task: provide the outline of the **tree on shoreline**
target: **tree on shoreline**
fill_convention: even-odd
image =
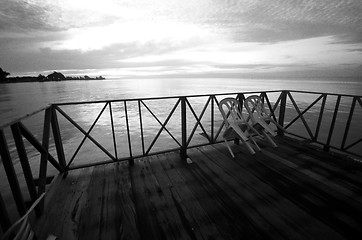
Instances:
[[[42,82],[53,81],[74,80],[104,80],[105,78],[101,76],[97,77],[89,77],[88,75],[82,76],[73,77],[71,76],[66,76],[60,72],[52,71],[54,72],[46,76],[40,74],[37,76],[21,76],[11,77],[7,78],[7,76],[11,74],[7,72],[0,68],[0,83],[9,83],[30,82]]]
[[[2,68],[0,68],[0,81],[5,81],[5,80],[8,75],[10,75],[10,73],[5,71],[4,72]]]
[[[65,80],[66,78],[62,73],[54,71],[53,73],[48,75],[46,78],[48,81],[58,81]]]

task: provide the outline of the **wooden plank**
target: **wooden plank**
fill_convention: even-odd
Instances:
[[[191,239],[201,239],[203,238],[198,225],[195,221],[190,215],[186,208],[182,205],[180,196],[176,190],[171,180],[175,176],[170,173],[169,169],[165,168],[161,165],[161,158],[165,161],[165,154],[160,155],[156,156],[151,160],[150,166],[158,182],[166,197],[169,204],[173,206],[173,211],[177,213],[177,220],[180,225],[181,222],[182,226],[181,230],[188,234]]]
[[[70,189],[68,202],[65,205],[63,209],[63,216],[62,223],[63,221],[62,230],[62,239],[80,239],[80,229],[83,215],[81,215],[88,202],[89,197],[89,193],[88,191],[94,170],[94,168],[88,168],[84,169],[78,170],[78,175],[76,179],[71,184],[75,186]]]
[[[103,229],[104,225],[102,217],[106,199],[105,190],[105,184],[104,165],[95,166],[91,176],[90,181],[87,187],[87,200],[81,210],[79,218],[79,222],[78,235],[79,239],[100,239],[101,233]]]
[[[119,227],[124,229],[122,230],[124,239],[141,239],[139,232],[138,221],[135,203],[132,188],[132,183],[130,171],[130,166],[126,163],[114,164],[117,166],[117,170],[116,174],[120,177],[120,181],[117,181],[118,189],[117,193],[120,199],[121,204],[116,205],[121,209],[122,215],[122,226]],[[119,166],[121,166],[121,170],[119,173]]]
[[[155,209],[153,208],[149,199],[151,192],[146,186],[146,182],[150,181],[152,176],[149,172],[145,172],[144,161],[147,161],[147,158],[139,158],[141,159],[136,159],[134,164],[130,170],[131,174],[131,178],[133,191],[134,200],[137,211],[137,215],[139,231],[142,239],[167,239],[166,234],[161,227],[157,224],[157,220],[155,214]]]
[[[316,184],[321,185],[325,185],[321,191],[329,191],[331,195],[336,195],[336,197],[341,199],[341,201],[346,202],[351,202],[352,206],[356,204],[361,205],[362,203],[362,194],[361,184],[357,183],[353,183],[352,178],[347,179],[348,172],[344,171],[333,166],[325,162],[321,162],[318,158],[314,158],[301,152],[297,154],[289,154],[284,151],[285,147],[281,145],[278,150],[267,149],[262,153],[269,154],[272,159],[277,161],[289,167],[289,171],[297,170],[298,173],[305,174],[310,180],[315,181]]]
[[[36,225],[39,239],[46,239],[51,234],[55,236],[59,239],[78,239],[78,230],[80,219],[80,213],[87,199],[87,190],[93,168],[80,169],[69,171],[67,178],[58,177],[54,184],[53,182],[46,195],[44,213]]]
[[[354,220],[358,217],[356,216],[350,219],[350,215],[344,215],[349,212],[349,210],[345,211],[344,207],[350,208],[348,205],[335,205],[339,202],[329,196],[323,195],[320,191],[316,190],[314,185],[308,183],[307,178],[301,179],[296,171],[293,172],[281,171],[282,166],[278,165],[271,157],[266,158],[263,154],[255,155],[255,162],[260,163],[254,166],[250,165],[245,165],[243,161],[237,161],[238,164],[249,169],[256,175],[263,176],[265,182],[267,183],[282,195],[282,196],[295,204],[312,216],[309,222],[316,219],[335,231],[335,234],[330,232],[327,227],[321,228],[326,231],[325,236],[329,236],[334,237],[338,235],[337,232],[345,236],[351,236],[354,234],[361,234],[357,228],[358,222]]]
[[[140,239],[140,237],[137,226],[137,217],[135,205],[133,199],[132,188],[128,163],[117,163],[105,165],[105,188],[104,192],[105,196],[105,201],[104,208],[102,212],[102,223],[100,235],[100,239]]]
[[[310,154],[306,155],[292,144],[273,149],[266,146],[254,156],[247,153],[244,145],[232,146],[237,158],[232,160],[227,149],[223,144],[187,149],[193,163],[186,164],[176,152],[135,159],[135,166],[129,167],[127,163],[114,163],[97,167],[71,171],[66,179],[56,179],[57,186],[52,185],[46,199],[46,207],[51,206],[46,216],[42,217],[44,225],[40,239],[45,238],[51,233],[61,239],[238,239],[242,237],[248,239],[338,239],[353,238],[354,234],[362,234],[358,227],[362,221],[360,205],[356,204],[361,196],[356,179],[360,171],[356,171],[351,184],[347,175],[342,183],[334,183],[333,173],[338,172],[336,161],[331,166]],[[348,170],[342,170],[341,174]]]
[[[269,202],[275,195],[279,198],[274,200],[273,208],[278,211],[278,215],[284,216],[285,221],[289,222],[289,225],[295,228],[295,234],[299,231],[310,238],[321,238],[326,235],[335,238],[341,238],[341,236],[328,226],[317,219],[311,214],[303,209],[300,209],[299,205],[285,197],[290,193],[288,182],[282,181],[278,182],[282,185],[286,185],[284,193],[273,186],[268,179],[270,176],[270,171],[256,171],[253,169],[259,169],[264,167],[258,162],[260,153],[253,157],[253,161],[246,161],[248,155],[239,153],[239,157],[234,163],[243,167],[241,169],[247,169],[247,172],[242,172],[243,179],[246,179],[248,175],[252,174],[261,180],[263,184],[256,185],[254,182],[250,187],[250,191],[262,191],[258,194],[264,194],[269,191],[275,193],[266,198]],[[260,160],[264,162],[271,162],[270,158],[261,155]],[[223,151],[226,156],[227,152],[222,148],[216,145],[212,147],[219,148]],[[274,222],[275,217],[274,216],[269,220]],[[289,233],[293,235],[293,229],[291,229]],[[301,226],[300,221],[306,221]],[[238,167],[234,166],[230,170],[230,171]],[[300,197],[296,193],[295,198]],[[308,197],[313,198],[313,196],[307,196]],[[210,154],[215,156],[215,153]]]
[[[201,167],[198,160],[204,156],[196,149],[189,149],[189,155],[194,163],[188,165],[187,168],[180,168],[182,175],[191,182],[188,185],[190,189],[208,214],[211,219],[215,222],[223,239],[236,239],[240,236],[243,236],[247,239],[261,239],[271,235],[270,233],[263,232],[256,228],[256,226],[252,216],[249,216],[247,211],[241,198],[234,193],[229,185],[221,181],[219,175],[207,169]]]
[[[87,210],[82,212],[82,223],[84,223],[84,231],[86,235],[81,235],[80,239],[120,239],[122,233],[120,228],[117,229],[117,226],[121,226],[120,221],[121,213],[117,211],[115,196],[116,191],[115,174],[115,169],[113,164],[108,164],[97,167],[102,170],[102,173],[97,173],[97,179],[95,179],[96,184],[91,184],[95,181],[91,182],[88,189],[89,194],[85,209]],[[87,235],[90,227],[92,229],[92,236]],[[89,214],[88,210],[94,211],[94,214]],[[95,220],[88,220],[88,216]],[[97,191],[96,195],[93,191]],[[97,227],[99,231],[95,231]]]
[[[186,227],[190,231],[194,232],[196,239],[221,239],[221,235],[218,230],[214,221],[209,217],[207,213],[202,207],[200,202],[196,198],[193,194],[188,185],[191,181],[189,179],[185,179],[180,173],[177,168],[184,167],[182,162],[181,156],[177,153],[167,153],[157,156],[160,161],[156,161],[152,166],[155,166],[155,168],[162,168],[165,172],[164,176],[167,177],[170,182],[170,190],[180,215],[184,217],[181,218],[184,219]]]
[[[170,192],[169,187],[169,181],[164,182],[164,178],[157,178],[155,173],[150,165],[152,165],[154,161],[158,161],[157,157],[153,156],[150,156],[147,161],[143,161],[140,163],[143,168],[144,174],[149,176],[148,181],[145,181],[145,187],[149,193],[148,199],[152,207],[155,211],[156,220],[158,225],[162,229],[165,234],[167,239],[191,239],[194,237],[188,234],[189,232],[184,229],[182,222],[178,213]],[[161,174],[165,174],[163,170],[162,170]],[[159,176],[160,177],[160,174],[156,174]],[[159,180],[162,181],[160,184]]]
[[[314,163],[320,165],[323,169],[333,170],[333,174],[343,177],[346,181],[357,185],[358,186],[362,185],[362,165],[361,163],[348,158],[349,157],[336,156],[330,153],[322,152],[308,144],[303,143],[297,140],[292,138],[278,138],[279,145],[281,148],[281,152],[285,152],[287,148],[292,148],[296,150],[298,154],[302,153],[303,155],[311,157],[319,161],[313,161]]]
[[[322,176],[315,174],[308,170],[299,168],[298,171],[293,171],[290,166],[294,167],[291,164],[285,165],[285,160],[267,151],[263,151],[263,154],[271,156],[272,161],[266,162],[262,162],[275,171],[284,178],[292,182],[293,186],[301,188],[301,192],[309,192],[318,198],[312,202],[323,207],[331,215],[326,223],[332,225],[335,229],[339,229],[340,232],[347,233],[355,232],[361,234],[360,228],[360,224],[362,221],[362,209],[360,208],[361,204],[357,202],[353,198],[354,194],[347,192],[347,190],[332,182]],[[359,196],[355,196],[356,198],[360,198]]]
[[[220,239],[233,239],[233,237],[240,236],[233,226],[227,223],[229,218],[225,212],[219,211],[221,207],[219,203],[213,198],[211,196],[194,176],[190,170],[191,166],[187,166],[181,167],[177,166],[177,170],[179,174],[182,178],[186,179],[186,183],[189,190],[199,204],[207,215],[211,222],[213,222],[217,228],[217,230],[220,234]]]
[[[218,174],[221,180],[228,184],[230,187],[241,200],[245,210],[255,224],[261,232],[268,232],[268,237],[276,239],[284,238],[305,239],[309,234],[305,231],[296,223],[292,221],[292,217],[298,214],[302,217],[306,217],[291,203],[282,198],[278,198],[279,194],[272,189],[259,178],[251,174],[246,170],[241,168],[236,163],[229,159],[224,155],[219,153],[216,149],[200,148],[202,152],[206,150],[210,153],[208,158],[201,159],[200,164],[203,169],[208,168]],[[250,157],[242,159],[252,164],[254,159]]]
[[[177,239],[195,239],[198,234],[193,231],[190,222],[181,214],[176,201],[175,196],[172,191],[173,186],[164,170],[160,165],[158,156],[149,157],[149,161],[145,162],[146,169],[149,169],[152,173],[155,179],[155,185],[157,193],[157,197],[155,199],[155,205],[162,206],[162,211],[165,211],[165,218],[169,219],[170,229],[172,229],[172,238]]]

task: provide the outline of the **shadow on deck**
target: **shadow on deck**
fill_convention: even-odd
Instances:
[[[254,156],[250,155],[242,145],[234,145],[233,150],[236,155],[235,159],[231,158],[225,145],[219,144],[187,150],[192,163],[188,164],[182,162],[177,152],[136,159],[134,167],[129,167],[127,163],[115,163],[71,171],[65,180],[59,177],[53,182],[46,199],[45,213],[36,226],[41,240],[51,234],[61,239],[267,239],[344,239],[359,238],[362,234],[362,169],[359,163],[327,154],[309,147],[289,138],[277,140],[279,148],[273,149],[266,146]]]

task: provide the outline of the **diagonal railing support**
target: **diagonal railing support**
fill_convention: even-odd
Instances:
[[[301,112],[300,111],[298,107],[298,109],[296,108],[297,113],[298,111],[298,116],[296,117],[287,124],[289,125],[286,125],[286,129],[287,128],[290,126],[296,121],[300,118],[301,118],[303,122],[304,122],[302,118],[303,115],[310,109],[321,99],[322,99],[323,95],[320,95],[317,99],[312,102],[308,107]],[[314,136],[312,137],[311,138],[311,139],[315,139],[315,136]],[[313,135],[312,132],[311,134]]]
[[[76,150],[70,160],[67,166],[67,170],[75,158],[80,149],[83,145],[86,139],[90,137],[90,134],[96,124],[106,108],[108,104],[108,102],[107,102],[98,115],[88,131],[86,133],[81,142],[78,146]]]
[[[11,128],[14,139],[18,154],[19,158],[23,171],[26,182],[31,199],[33,202],[36,201],[37,197],[38,197],[36,188],[30,164],[29,165],[29,160],[27,156],[26,150],[24,145],[23,138],[20,131],[19,123],[16,123],[12,125],[11,124]],[[36,213],[39,215],[40,213],[41,212]]]
[[[302,121],[311,139],[315,138],[314,137],[313,134],[310,129],[309,126],[300,110],[293,97],[290,93],[289,91],[288,94],[288,95],[294,106],[294,107],[298,114],[298,116]]]
[[[113,145],[115,154],[115,158],[118,159],[117,145],[116,140],[115,131],[114,124],[113,115],[112,108],[112,104],[110,101],[109,104],[110,117],[111,123],[112,133],[113,141]]]
[[[274,109],[273,108],[267,95],[266,92],[263,92],[263,99],[265,99],[267,103],[270,113],[271,117],[273,117],[274,121],[277,122],[277,121],[274,111],[276,110]]]
[[[57,106],[56,108],[58,112],[59,112],[70,122],[80,131],[85,135],[87,135],[87,132],[81,127],[72,119],[61,109]],[[88,138],[99,148],[108,156],[114,161],[116,161],[115,157],[112,155],[100,144],[91,136],[89,134]],[[68,166],[69,168],[69,164],[68,162]]]
[[[201,120],[210,102],[211,98],[208,98],[208,99],[204,107],[201,112],[199,117],[198,117],[188,100],[186,98],[186,102],[193,115],[196,120],[196,122],[193,129],[192,130],[189,137],[187,141],[187,145],[189,145],[194,134],[196,130],[198,125],[200,126],[206,137],[211,144],[211,140],[209,136],[201,123]]]
[[[344,150],[345,150],[345,145],[347,138],[349,130],[353,115],[356,103],[356,97],[353,97],[349,114],[347,121],[346,126],[343,137],[341,145],[341,149]]]
[[[26,210],[23,197],[15,170],[13,164],[8,147],[6,140],[5,135],[2,129],[0,129],[0,153],[3,164],[9,183],[16,205],[18,211],[20,215],[26,214]]]
[[[141,101],[142,103],[151,114],[157,121],[161,126],[160,130],[158,132],[153,140],[150,145],[146,152],[146,154],[148,154],[157,140],[163,130],[165,130],[180,147],[181,145],[177,140],[169,131],[166,127],[167,124],[173,114],[180,102],[180,98],[175,104],[163,124],[157,117],[149,108],[143,101]]]
[[[322,94],[323,98],[322,97],[322,102],[319,115],[316,128],[314,136],[314,139],[312,140],[317,141],[318,139],[319,133],[321,125],[325,107],[327,96],[326,94]]]
[[[50,155],[46,149],[44,149],[42,145],[31,133],[20,121],[19,123],[19,127],[22,135],[28,140],[30,144],[32,144],[37,151],[41,154],[46,154],[48,158],[48,161],[60,172],[64,172],[65,169],[62,168],[56,159],[51,155]]]

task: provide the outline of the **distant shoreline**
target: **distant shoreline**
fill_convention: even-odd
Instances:
[[[64,79],[51,80],[45,79],[40,79],[37,77],[30,77],[24,76],[26,77],[9,77],[2,81],[0,81],[0,84],[15,83],[37,82],[53,82],[72,81],[79,81],[98,80],[106,80],[106,78],[102,77],[90,77],[86,78],[80,77],[67,77]]]

